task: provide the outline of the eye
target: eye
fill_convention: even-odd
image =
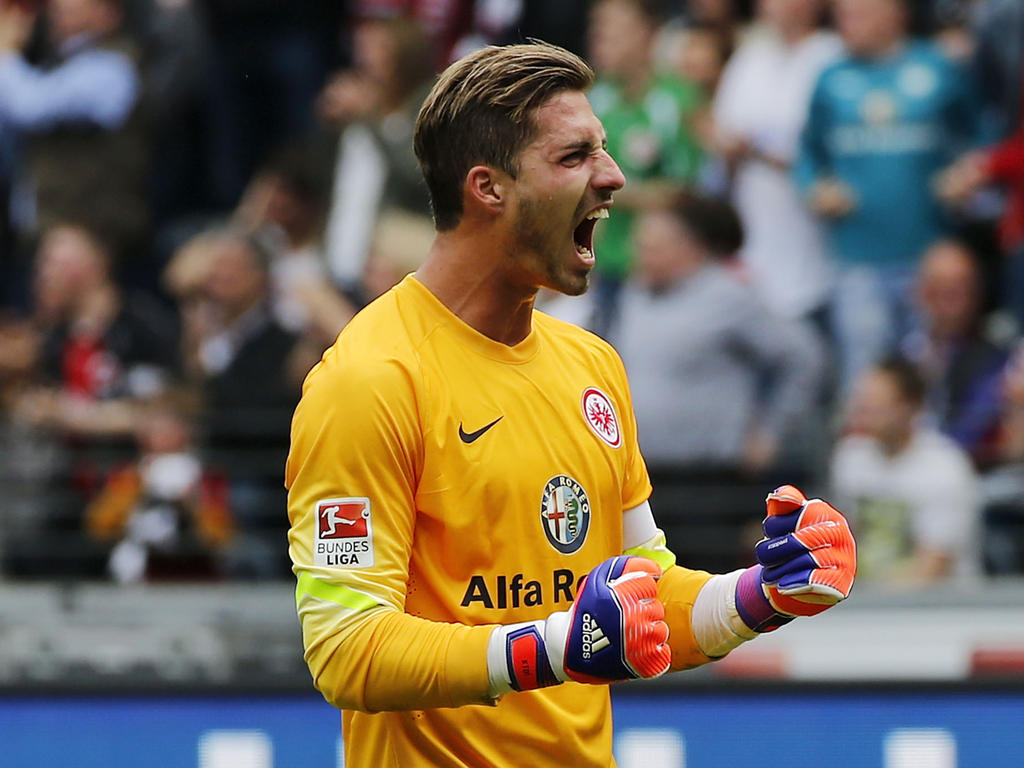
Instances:
[[[589,153],[585,150],[578,150],[563,157],[561,161],[562,164],[568,166],[573,166],[581,163],[585,160]]]

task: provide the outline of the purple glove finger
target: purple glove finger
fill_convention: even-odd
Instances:
[[[805,552],[803,554],[776,566],[764,569],[762,578],[766,584],[778,584],[782,587],[782,582],[786,582],[786,586],[790,586],[790,577],[796,574],[804,574],[808,579],[810,573],[819,567],[812,554]]]
[[[801,508],[789,514],[770,516],[763,521],[763,529],[766,537],[770,538],[776,538],[795,531],[797,525],[803,510]]]
[[[788,534],[775,538],[762,540],[755,546],[755,554],[758,562],[766,566],[775,566],[789,561],[807,552],[808,548],[794,536]]]

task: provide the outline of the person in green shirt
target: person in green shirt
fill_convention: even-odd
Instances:
[[[603,336],[615,316],[619,288],[629,272],[632,258],[631,240],[635,213],[658,206],[670,195],[687,187],[697,176],[702,156],[693,120],[705,104],[705,97],[698,86],[668,74],[656,73],[650,52],[661,21],[655,4],[649,0],[599,0],[592,9],[588,27],[589,58],[599,77],[589,96],[592,107],[606,129],[609,153],[614,157],[628,180],[625,188],[616,194],[616,210],[610,219],[602,225],[597,243],[594,287],[595,309],[590,328]]]

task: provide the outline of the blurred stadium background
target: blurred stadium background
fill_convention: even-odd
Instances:
[[[812,136],[798,136],[817,75],[854,39],[841,22],[844,0],[558,0],[0,0],[0,767],[261,768],[340,765],[339,715],[314,692],[302,659],[287,552],[283,472],[289,420],[302,376],[356,310],[416,267],[431,239],[429,212],[409,143],[416,107],[441,65],[476,46],[535,37],[567,46],[592,60],[600,78],[594,100],[634,189],[648,182],[695,195],[682,221],[691,250],[660,261],[655,229],[608,231],[592,297],[583,303],[542,296],[545,309],[609,335],[627,359],[655,487],[653,508],[682,564],[721,572],[746,564],[767,490],[784,481],[846,503],[870,565],[890,558],[899,568],[866,571],[851,600],[828,614],[743,646],[720,663],[669,679],[614,687],[619,768],[706,768],[775,762],[904,768],[1019,766],[1024,749],[1024,278],[1021,123],[1024,17],[1021,0],[862,0],[863,22],[929,44],[945,64],[911,73],[909,90],[955,92],[971,117],[911,188],[933,194],[945,217],[922,248],[878,269],[879,282],[900,288],[907,332],[880,348],[830,334],[827,272],[851,266],[840,244],[795,238],[813,213],[772,208],[788,243],[767,268],[756,259],[766,231],[745,193],[752,169],[773,173],[756,204],[797,196],[793,167],[814,160]],[[665,285],[706,260],[725,266],[761,315],[712,305],[680,343],[643,313]],[[923,502],[899,487],[865,490],[839,470],[843,446],[851,454],[901,427],[943,442],[941,462],[919,466]],[[862,385],[849,359],[899,351],[921,380],[880,392]],[[654,77],[672,101],[669,125],[619,104],[618,83]],[[814,42],[793,82],[771,36]],[[865,109],[867,124],[887,126],[896,108],[882,88]],[[882,196],[906,167],[892,157],[891,171],[860,189],[861,202]],[[757,100],[751,65],[780,97],[745,114]],[[903,235],[876,226],[859,234],[873,251]],[[675,415],[687,399],[703,428],[681,426]],[[755,333],[768,328],[782,344],[766,352]],[[714,336],[723,315],[737,319],[727,338]],[[907,200],[898,217],[928,219]],[[624,196],[621,207],[641,217],[645,206]],[[798,275],[781,294],[771,275]],[[922,135],[954,136],[937,121]],[[724,440],[738,412],[740,440]],[[794,726],[806,726],[807,739],[785,738]],[[923,519],[940,533],[920,536]]]

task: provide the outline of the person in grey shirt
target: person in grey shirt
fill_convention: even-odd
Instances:
[[[611,339],[622,356],[630,379],[642,450],[649,464],[690,469],[733,469],[757,473],[771,468],[779,458],[782,445],[802,416],[815,412],[819,400],[824,358],[820,339],[807,326],[771,313],[725,261],[742,245],[742,225],[729,203],[685,194],[642,216],[636,236],[636,270],[624,292],[621,317]]]

